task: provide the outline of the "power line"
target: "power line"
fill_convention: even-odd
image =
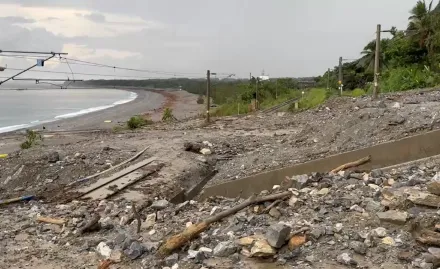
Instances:
[[[108,74],[92,73],[72,72],[72,73],[64,71],[56,71],[38,70],[29,70],[28,72],[44,73],[61,74],[69,75],[70,74],[76,75],[93,76],[112,77],[131,78],[148,79],[152,79],[152,77],[135,76],[125,75],[114,75]],[[13,68],[9,68],[9,67],[5,69],[5,71],[9,70],[18,71],[22,71],[25,69]],[[188,78],[190,77],[195,78],[197,77],[194,76],[188,76]],[[198,77],[197,78],[201,78],[202,77]]]

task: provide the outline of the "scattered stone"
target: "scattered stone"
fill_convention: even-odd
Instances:
[[[208,148],[204,148],[200,150],[200,153],[204,155],[211,155],[212,153],[212,151]]]
[[[355,211],[361,213],[363,213],[365,210],[361,207],[360,206],[355,204],[356,205],[353,205],[350,209],[350,210]]]
[[[337,262],[338,262],[345,265],[352,266],[356,266],[358,263],[353,259],[349,253],[341,253],[337,258]]]
[[[397,256],[399,260],[405,261],[407,262],[411,262],[414,258],[414,254],[412,252],[406,251],[402,251],[400,252],[399,252]]]
[[[218,209],[218,206],[214,206],[210,212],[210,214],[211,216],[215,214],[215,213]]]
[[[408,200],[409,200],[415,204],[424,206],[433,207],[437,208],[440,203],[440,196],[435,195],[428,193],[421,192],[417,192],[413,191],[408,198]]]
[[[427,190],[431,193],[436,195],[440,195],[440,181],[433,181],[427,184]]]
[[[151,206],[152,209],[158,210],[162,210],[168,207],[169,206],[169,202],[166,200],[157,200],[156,202],[155,200]]]
[[[291,237],[288,244],[289,249],[292,250],[296,249],[300,247],[306,243],[306,236],[304,235],[296,235],[292,237]]]
[[[273,207],[274,208],[271,208],[269,212],[267,213],[271,216],[276,219],[279,219],[281,217],[281,213],[280,212],[277,208]]]
[[[171,266],[177,263],[179,259],[179,255],[176,253],[173,254],[165,258],[165,263],[167,266]]]
[[[343,228],[343,224],[341,223],[337,223],[334,228],[334,230],[336,233],[340,233],[341,232]]]
[[[290,205],[288,206],[295,207],[296,204],[297,206],[298,198],[294,196],[292,196],[289,200],[288,204]]]
[[[349,244],[349,246],[354,252],[359,254],[364,255],[367,253],[367,247],[365,243],[358,241],[351,241]]]
[[[279,223],[278,224],[272,225],[269,227],[266,233],[267,242],[273,247],[277,248],[281,248],[286,242],[286,240],[291,230],[291,228],[283,224]]]
[[[385,237],[382,239],[382,243],[387,245],[394,246],[396,245],[394,244],[396,244],[394,239],[390,237]]]
[[[112,250],[111,249],[105,242],[100,242],[96,248],[96,252],[102,256],[102,257],[109,258],[111,255]]]
[[[301,189],[305,187],[306,187],[309,182],[309,176],[305,174],[303,175],[297,175],[292,177],[291,179],[293,183],[292,186],[293,187],[297,189]]]
[[[132,242],[129,248],[125,250],[124,251],[124,252],[129,258],[133,260],[136,259],[142,255],[145,251],[145,249],[143,245],[136,241]]]
[[[152,228],[154,225],[156,221],[157,216],[156,213],[152,213],[152,214],[147,215],[146,220],[142,223],[142,227],[146,229]]]
[[[255,240],[255,238],[251,237],[244,237],[242,238],[241,238],[237,240],[237,244],[241,246],[251,246]]]
[[[213,252],[214,256],[221,257],[227,257],[231,255],[236,252],[237,248],[233,241],[225,241],[224,242],[220,242],[214,249]]]
[[[376,191],[380,191],[381,189],[381,187],[375,184],[368,184],[368,186],[372,189]]]
[[[122,251],[118,250],[113,250],[111,253],[110,257],[109,258],[112,262],[117,263],[121,262],[122,260],[122,255],[123,255]]]
[[[428,252],[432,255],[436,257],[438,259],[440,259],[440,248],[433,247],[429,247],[431,248],[428,248]]]
[[[401,225],[406,223],[408,217],[408,213],[395,210],[388,210],[390,211],[382,212],[378,212],[377,214],[378,218],[382,221],[388,222],[396,224]]]
[[[194,259],[194,260],[199,262],[203,260],[205,258],[203,252],[193,250],[189,249],[191,250],[188,250],[188,258],[190,259]]]
[[[204,247],[199,248],[199,251],[205,253],[211,253],[214,251],[210,248]]]
[[[49,163],[55,163],[59,161],[60,161],[60,157],[58,152],[56,151],[52,151],[47,154],[47,158]]]
[[[399,102],[395,102],[392,106],[392,108],[401,108],[401,106]]]
[[[250,255],[253,257],[270,257],[275,255],[276,253],[275,249],[270,245],[269,244],[267,240],[257,240],[251,249],[251,251]]]
[[[387,235],[387,231],[386,229],[382,227],[379,227],[373,230],[372,231],[372,236],[382,238],[386,236]]]
[[[329,189],[327,188],[323,188],[317,192],[317,194],[323,196],[328,194],[329,193]]]
[[[379,202],[377,202],[373,200],[369,200],[366,205],[365,207],[367,211],[372,212],[379,212],[383,210],[384,206]]]

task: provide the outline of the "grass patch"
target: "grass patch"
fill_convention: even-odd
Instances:
[[[358,88],[356,89],[355,89],[351,91],[343,91],[342,95],[344,96],[351,97],[359,97],[367,95],[367,92],[365,90]]]
[[[152,121],[141,116],[137,115],[130,118],[127,122],[127,127],[132,130],[137,129],[152,123]],[[119,127],[117,126],[116,125],[113,129],[115,132],[115,128]],[[123,128],[122,126],[121,128]]]
[[[169,122],[167,121],[171,121],[175,119],[175,118],[173,114],[173,110],[170,108],[165,108],[164,112],[163,110],[162,121]]]
[[[20,145],[21,149],[28,149],[36,145],[41,141],[43,141],[43,137],[38,133],[36,131],[30,130],[26,130],[26,141],[24,142]]]
[[[298,104],[298,109],[303,110],[310,109],[318,106],[323,103],[331,96],[331,92],[326,90],[327,89],[320,88],[316,88],[314,89],[306,90],[304,95],[300,100]],[[292,104],[289,109],[290,110],[294,110],[294,105],[296,104]]]

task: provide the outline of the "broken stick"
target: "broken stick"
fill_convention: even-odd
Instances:
[[[371,156],[367,156],[367,157],[362,158],[356,161],[347,163],[340,166],[332,170],[331,169],[331,173],[336,173],[342,170],[344,170],[350,168],[359,166],[368,162],[371,160]]]
[[[201,233],[207,229],[208,229],[211,224],[221,220],[224,218],[236,213],[245,208],[251,205],[268,201],[272,201],[285,198],[293,194],[289,191],[280,193],[261,197],[252,196],[244,202],[234,207],[224,211],[218,214],[208,218],[203,221],[193,225],[187,228],[182,232],[178,234],[171,237],[162,244],[158,250],[156,254],[159,256],[163,257],[168,255],[196,237]]]
[[[37,221],[47,223],[53,224],[62,225],[66,223],[66,220],[62,219],[56,219],[47,217],[43,217],[39,216],[41,217],[37,217]]]

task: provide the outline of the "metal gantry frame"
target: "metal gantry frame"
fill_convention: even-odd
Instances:
[[[18,76],[32,69],[37,66],[38,66],[38,62],[37,64],[33,65],[2,81],[0,81],[0,85],[1,85],[6,82],[12,80],[21,80],[32,81],[32,80],[36,82],[36,84],[44,83],[60,87],[63,89],[63,85],[59,85],[47,82],[45,81],[61,81],[65,82],[67,81],[72,82],[81,81],[83,80],[79,80],[61,79],[44,79],[22,78],[15,78]],[[68,53],[58,52],[47,52],[25,51],[12,51],[0,50],[0,55],[3,53],[27,54],[28,54],[51,55],[44,59],[43,58],[43,62],[51,59],[57,56],[61,57],[61,55],[68,55]],[[7,68],[2,68],[3,70],[1,71],[7,70]]]

